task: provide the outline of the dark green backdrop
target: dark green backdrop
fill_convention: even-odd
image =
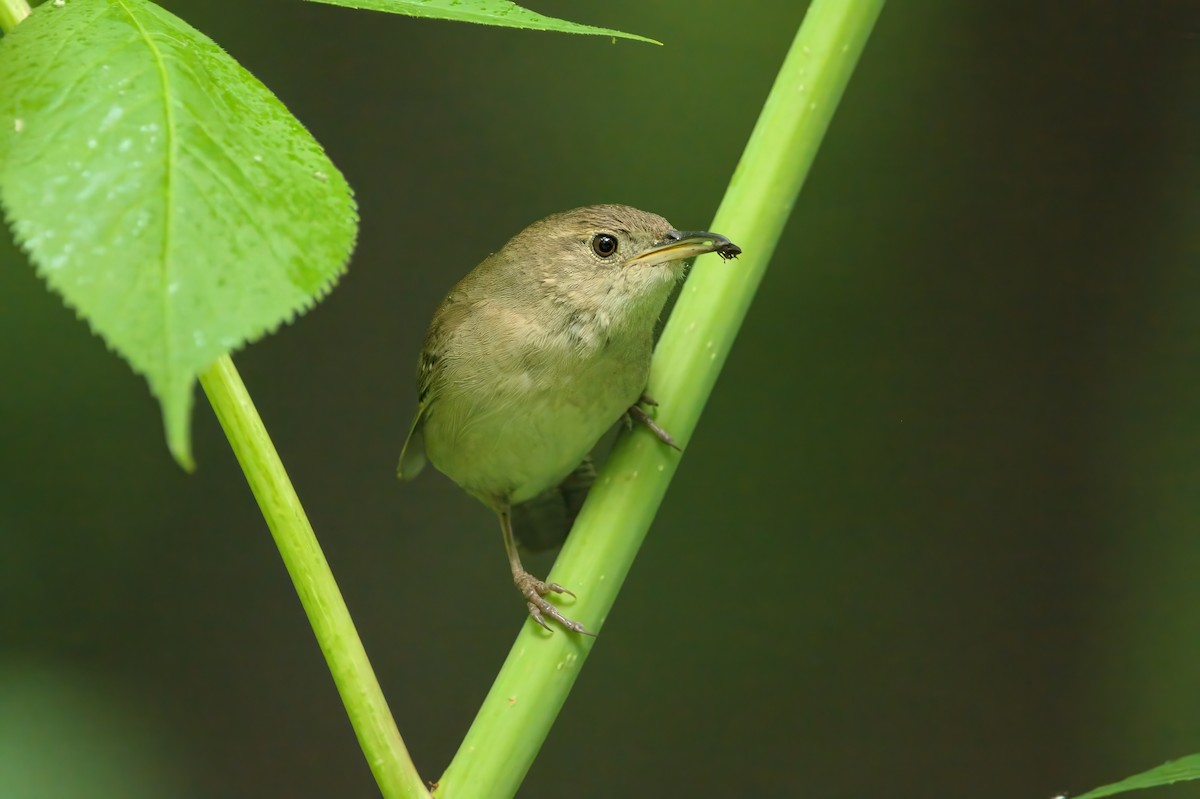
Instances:
[[[1200,6],[1195,2],[909,2],[886,8],[668,498],[578,685],[524,787],[526,797],[1040,797],[1091,786],[1200,748],[1200,321]],[[164,4],[215,39],[274,90],[323,143],[356,189],[363,221],[358,248],[343,284],[308,316],[236,357],[317,529],[418,767],[432,779],[446,766],[524,617],[491,515],[436,473],[400,486],[392,469],[415,402],[412,371],[431,309],[458,277],[530,220],[579,203],[626,202],[662,213],[682,228],[706,227],[804,8],[797,2],[536,2],[536,10],[656,36],[666,47],[397,18],[284,0],[232,3],[169,1]],[[0,795],[7,797],[373,797],[375,789],[270,538],[207,404],[195,410],[197,474],[184,476],[166,453],[158,410],[143,384],[49,293],[5,237],[0,255]]]

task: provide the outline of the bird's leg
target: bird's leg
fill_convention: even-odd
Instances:
[[[504,543],[515,585],[526,599],[529,613],[536,622],[548,630],[552,630],[544,619],[543,614],[553,619],[565,628],[574,632],[595,637],[583,625],[564,616],[559,609],[544,597],[549,593],[564,593],[574,597],[573,593],[557,583],[546,583],[536,578],[523,568],[513,536],[511,514],[510,509],[506,506],[497,511],[502,529]]]
[[[644,392],[636,403],[627,410],[626,419],[636,420],[647,427],[660,441],[678,451],[683,451],[676,443],[671,435],[656,422],[640,405],[644,404],[653,407],[658,405],[657,401]]]

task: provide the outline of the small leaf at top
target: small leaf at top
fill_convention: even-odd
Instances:
[[[320,299],[344,269],[356,235],[357,217],[349,186],[309,133],[266,88],[203,34],[147,0],[68,0],[63,4],[45,3],[0,42],[0,203],[19,243],[28,251],[39,273],[148,383],[162,405],[169,448],[183,467],[191,468],[189,421],[196,377],[219,357],[276,328]]]
[[[662,44],[653,39],[612,29],[581,24],[539,14],[508,0],[311,0],[317,2],[352,8],[385,12],[417,17],[440,19],[515,28],[617,37],[657,44]]]
[[[1166,763],[1120,781],[1094,789],[1076,798],[1079,799],[1097,799],[1131,791],[1173,784],[1177,782],[1200,779],[1200,754],[1193,754]]]

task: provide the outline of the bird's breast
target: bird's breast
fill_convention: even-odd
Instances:
[[[441,382],[424,427],[425,446],[431,462],[467,490],[486,501],[523,502],[559,482],[574,469],[644,390],[651,352],[650,335],[610,334],[586,343],[567,329],[534,338],[517,348],[480,346],[468,357],[446,358]]]

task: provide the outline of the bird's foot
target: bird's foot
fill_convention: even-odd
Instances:
[[[681,452],[683,451],[677,444],[671,435],[654,420],[640,405],[644,404],[653,407],[658,406],[657,402],[647,394],[643,394],[637,403],[628,409],[626,419],[635,420],[644,425],[663,443]]]
[[[518,589],[526,599],[530,616],[539,624],[548,630],[553,631],[543,616],[548,616],[568,630],[581,634],[595,637],[594,633],[589,632],[583,625],[567,617],[554,605],[544,597],[550,593],[563,593],[575,598],[575,594],[556,583],[547,583],[522,570],[514,575],[514,581]]]

